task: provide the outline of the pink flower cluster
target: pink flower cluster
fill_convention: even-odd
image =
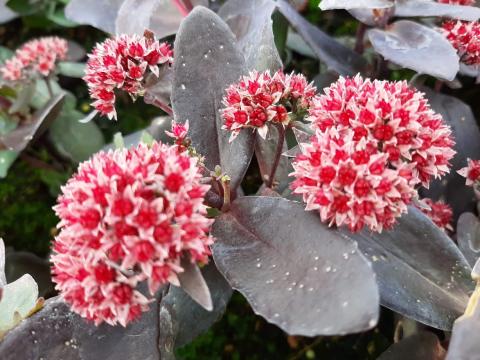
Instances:
[[[98,324],[106,322],[112,325],[119,323],[124,326],[148,309],[149,298],[139,290],[139,285],[147,283],[151,295],[167,282],[179,285],[177,274],[184,271],[180,264],[181,257],[187,256],[192,262],[207,263],[213,238],[208,234],[212,221],[206,217],[206,206],[202,203],[209,186],[200,183],[201,175],[196,159],[178,151],[178,147],[155,143],[150,147],[142,144],[134,148],[99,153],[80,165],[78,171],[62,189],[62,193],[54,209],[61,220],[59,224],[60,232],[54,241],[52,258],[53,268],[53,278],[57,288],[74,311]]]
[[[442,31],[454,48],[457,50],[462,62],[468,65],[480,65],[480,22],[455,21],[451,20],[452,21],[445,21],[442,26]]]
[[[453,231],[453,228],[451,224],[453,216],[453,211],[449,205],[441,201],[434,202],[434,201],[428,198],[420,200],[430,207],[430,210],[423,208],[419,209],[426,215],[439,227],[443,230],[448,230]]]
[[[353,232],[368,226],[371,230],[381,232],[383,228],[390,228],[401,214],[407,211],[407,206],[417,193],[416,186],[420,184],[428,186],[432,177],[437,178],[449,171],[449,161],[455,153],[450,129],[443,121],[441,116],[432,111],[422,93],[410,88],[406,82],[373,81],[357,76],[353,78],[341,78],[325,90],[325,94],[314,99],[309,115],[314,133],[310,142],[300,144],[301,152],[293,162],[295,181],[291,184],[295,194],[301,194],[307,205],[307,210],[318,209],[322,220],[338,226],[347,225]]]
[[[39,75],[46,77],[50,75],[55,69],[56,62],[65,59],[68,51],[68,45],[66,40],[56,37],[44,37],[29,41],[16,50],[14,56],[6,61],[0,69],[0,72],[5,80],[14,82],[17,81],[29,80]]]
[[[469,186],[473,186],[477,185],[477,187],[480,183],[480,160],[476,160],[468,159],[467,162],[467,167],[465,167],[457,171],[460,175],[466,178],[466,185]]]
[[[436,0],[440,3],[448,4],[453,5],[473,6],[475,5],[475,0]]]
[[[261,136],[265,138],[268,131],[268,122],[287,126],[291,120],[290,112],[299,117],[306,113],[316,93],[316,89],[311,83],[309,84],[303,75],[291,73],[286,75],[280,71],[276,72],[273,76],[268,72],[259,73],[255,71],[241,78],[239,82],[230,86],[226,91],[223,103],[225,107],[222,111],[224,122],[223,128],[232,132],[231,141],[245,128],[256,128]]]
[[[143,95],[145,78],[151,72],[158,77],[160,65],[170,65],[173,60],[173,51],[168,43],[161,43],[150,36],[122,35],[97,44],[89,58],[84,79],[88,86],[91,97],[95,100],[92,105],[103,115],[116,119],[115,100],[115,88],[125,91],[134,99],[139,96]]]
[[[174,139],[174,143],[178,146],[180,151],[182,151],[189,147],[187,136],[189,128],[189,122],[187,121],[186,120],[185,124],[179,123],[172,121],[172,126],[171,131],[166,131],[167,136],[172,137],[170,138]]]

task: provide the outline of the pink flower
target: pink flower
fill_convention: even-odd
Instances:
[[[165,131],[166,134],[170,137],[174,139],[176,145],[177,145],[181,148],[185,147],[185,142],[189,128],[189,122],[187,121],[186,120],[185,124],[179,123],[172,121],[172,127],[171,131]]]
[[[167,281],[178,285],[177,274],[183,271],[180,262],[181,257],[188,256],[192,262],[207,263],[213,238],[208,234],[212,221],[206,217],[206,206],[202,203],[209,186],[200,183],[201,175],[196,159],[179,152],[177,147],[156,143],[150,147],[142,144],[134,148],[99,153],[80,165],[78,171],[62,189],[62,193],[54,209],[61,220],[59,224],[60,232],[54,241],[52,258],[54,279],[57,288],[74,311],[98,324],[106,322],[112,325],[119,323],[124,326],[148,309],[149,297],[140,290],[140,284],[147,283],[151,296]]]
[[[442,32],[457,51],[462,62],[468,65],[480,65],[480,22],[455,21],[451,20],[452,21],[445,21],[442,26]]]
[[[281,124],[286,127],[291,121],[291,112],[295,115],[304,115],[311,103],[316,91],[315,87],[307,82],[303,75],[291,74],[286,75],[280,71],[276,72],[273,76],[268,71],[262,73],[252,72],[247,76],[243,76],[238,83],[231,85],[226,91],[226,95],[223,100],[225,107],[222,111],[224,122],[223,128],[232,132],[231,141],[245,128],[256,128],[262,138],[266,137],[269,123]]]
[[[480,160],[475,160],[467,159],[467,167],[465,167],[457,171],[457,173],[466,178],[466,185],[469,186],[474,186],[474,185],[479,183],[480,179]]]
[[[424,208],[419,209],[426,215],[439,227],[443,230],[447,230],[453,231],[453,228],[451,224],[453,216],[453,212],[450,206],[441,201],[434,202],[434,201],[428,198],[420,200],[430,207],[430,211]]]
[[[115,107],[115,89],[119,89],[127,92],[134,99],[143,94],[145,78],[151,73],[157,76],[159,75],[159,66],[172,64],[173,58],[173,51],[168,43],[161,43],[148,34],[148,36],[128,35],[121,35],[97,44],[89,58],[84,79],[88,86],[91,97],[95,100],[92,105],[102,114],[111,119],[117,117]]]
[[[355,78],[341,78],[325,90],[325,94],[314,99],[308,120],[312,122],[313,135],[310,142],[300,144],[301,153],[293,162],[295,181],[291,184],[295,194],[302,194],[308,210],[319,209],[321,220],[337,226],[346,225],[354,232],[368,226],[371,230],[381,232],[383,228],[392,228],[396,218],[407,211],[407,206],[418,191],[414,188],[421,184],[427,187],[432,177],[436,178],[449,172],[449,161],[455,153],[450,129],[443,121],[441,116],[432,111],[422,93],[408,87],[406,82],[373,81],[356,76]]]
[[[44,77],[48,76],[54,71],[56,63],[60,60],[65,60],[68,49],[68,45],[66,40],[56,37],[44,37],[32,40],[24,44],[17,50],[12,58],[6,61],[0,69],[3,78],[8,81],[23,81],[32,79],[36,76],[40,75]]]

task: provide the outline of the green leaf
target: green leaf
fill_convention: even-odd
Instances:
[[[77,78],[82,78],[85,74],[85,64],[83,63],[69,62],[60,62],[57,67],[58,70],[61,75]]]
[[[26,274],[17,280],[3,287],[3,295],[0,304],[0,338],[9,330],[14,327],[23,319],[29,316],[30,314],[36,307],[38,296],[38,287],[36,281],[28,274]]]
[[[114,134],[113,141],[114,145],[116,149],[121,149],[125,147],[125,143],[122,134],[119,132],[118,132]]]
[[[5,114],[1,112],[0,113],[0,135],[6,135],[17,127],[17,123],[10,118]]]
[[[11,114],[20,112],[24,113],[29,111],[29,105],[33,98],[35,93],[35,88],[34,84],[29,83],[24,85],[19,91],[16,98],[9,109],[9,113]]]
[[[8,170],[15,160],[17,158],[18,154],[17,152],[9,150],[0,150],[0,178],[4,178],[7,176]]]
[[[153,143],[155,139],[153,137],[149,132],[145,131],[143,131],[141,135],[141,142],[149,146],[151,146]]]
[[[33,14],[41,9],[42,5],[43,5],[41,1],[35,1],[35,2],[28,0],[8,0],[7,2],[7,6],[12,10],[17,13],[18,13],[23,16]]]
[[[13,51],[5,47],[1,46],[0,47],[0,62],[2,63],[6,60],[12,57],[13,55]]]
[[[60,26],[65,27],[73,27],[78,25],[75,22],[71,21],[65,17],[65,15],[63,9],[60,10],[56,11],[55,11],[51,13],[47,14],[47,18],[54,23]]]
[[[50,137],[57,150],[63,155],[76,162],[80,162],[86,160],[94,153],[101,149],[105,142],[102,132],[94,122],[90,122],[85,124],[79,123],[79,120],[83,118],[83,114],[75,110],[69,109],[65,109],[53,124],[50,129]]]

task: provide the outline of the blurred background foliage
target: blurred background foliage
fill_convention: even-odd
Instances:
[[[178,351],[178,357],[185,360],[204,359],[376,359],[393,341],[394,318],[392,312],[383,309],[379,327],[365,333],[343,337],[328,337],[308,338],[288,336],[279,329],[254,314],[244,298],[235,292],[224,317],[205,334]],[[10,170],[6,178],[0,180],[0,236],[4,238],[6,245],[18,251],[29,251],[43,257],[48,257],[50,241],[55,234],[56,217],[51,209],[61,186],[75,169],[76,164],[59,160],[45,136],[19,158]],[[32,5],[30,0],[9,0],[7,4],[22,16],[0,26],[0,46],[13,50],[26,41],[39,36],[57,35],[80,44],[88,53],[95,43],[104,39],[106,34],[89,26],[77,26],[65,18],[63,10],[69,0],[38,0]],[[108,144],[116,132],[127,134],[146,127],[154,117],[160,115],[161,111],[140,101],[132,104],[129,98],[120,98],[116,107],[120,121],[116,122],[101,117],[95,120]],[[359,23],[345,12],[321,12],[318,6],[321,0],[310,0],[304,4],[302,15],[328,33],[346,42],[353,41]],[[313,80],[320,71],[319,61],[291,49],[286,42],[286,21],[278,14],[274,14],[274,26],[277,45],[285,61],[286,69],[302,72]],[[90,110],[87,89],[82,80],[60,77],[60,85],[74,94],[77,99],[76,110],[86,115]],[[472,80],[462,78],[463,88],[455,91],[455,96],[470,104],[476,114],[480,114],[480,103],[474,101],[479,91]],[[261,182],[257,166],[253,162],[243,185],[247,193],[254,193]],[[404,70],[394,70],[389,75],[392,80],[410,79],[414,71]]]

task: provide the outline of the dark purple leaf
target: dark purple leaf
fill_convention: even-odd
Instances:
[[[192,140],[192,144],[200,154],[206,157],[206,166],[212,171],[217,164],[222,165],[222,170],[231,177],[232,188],[237,187],[244,176],[253,154],[254,140],[254,134],[250,131],[243,131],[233,142],[229,142],[230,132],[221,129],[223,123],[219,111],[222,106],[222,99],[226,88],[231,84],[238,81],[241,75],[245,73],[245,64],[243,56],[236,46],[236,41],[227,24],[213,12],[203,7],[196,7],[182,23],[175,41],[174,82],[172,94],[172,103],[176,121],[181,122],[189,121],[190,127],[189,134]]]
[[[248,300],[254,311],[290,334],[309,336],[343,334],[363,331],[376,325],[378,314],[378,293],[374,275],[370,265],[358,250],[356,244],[320,222],[318,214],[305,211],[303,204],[276,197],[245,197],[237,199],[232,205],[231,211],[223,214],[215,220],[212,231],[216,239],[213,249],[214,259],[218,268],[233,288],[241,292]]]
[[[320,4],[320,10],[345,9],[376,9],[389,8],[394,5],[394,0],[357,0],[353,1],[349,0],[322,0]]]
[[[435,1],[415,0],[396,0],[395,5],[395,16],[400,17],[444,17],[469,21],[477,21],[480,17],[480,8],[472,6],[454,5],[439,3]]]
[[[160,355],[157,342],[159,334],[158,325],[158,316],[159,308],[158,301],[150,305],[151,309],[137,321],[132,323],[126,328],[119,326],[114,327],[107,325],[96,326],[71,312],[69,307],[57,296],[47,301],[43,309],[31,316],[9,332],[0,343],[0,359],[5,360],[34,359],[54,359],[83,360],[87,359],[118,360],[129,360],[133,359],[158,360]]]
[[[111,34],[115,34],[115,21],[121,5],[126,0],[104,0],[100,1],[92,0],[71,0],[65,8],[65,16],[70,20],[80,24],[90,25]],[[130,16],[130,21],[139,15],[137,14]]]
[[[368,31],[369,39],[375,50],[379,53],[387,60],[404,67],[414,70],[419,73],[426,74],[452,81],[454,79],[459,69],[459,58],[456,51],[444,36],[438,32],[432,29],[418,23],[406,20],[402,20],[394,23],[385,30],[377,29],[372,29]]]
[[[9,133],[0,137],[0,147],[19,152],[23,151],[29,143],[34,141],[43,134],[57,117],[61,111],[64,101],[65,93],[61,93],[52,98],[43,108],[36,111],[29,123],[21,125]]]
[[[189,259],[183,257],[181,265],[185,271],[178,275],[179,280],[181,287],[187,294],[207,311],[212,311],[213,307],[211,295],[208,286],[205,281],[199,268],[196,263],[192,263]]]
[[[381,304],[407,317],[436,328],[446,330],[450,330],[454,320],[465,310],[469,295],[473,288],[473,284],[470,278],[470,266],[453,241],[427,217],[416,208],[410,206],[408,214],[403,215],[391,231],[385,231],[381,234],[364,231],[357,233],[352,233],[347,230],[341,230],[345,237],[357,241],[360,249],[367,258],[371,260],[380,287]]]
[[[280,11],[288,20],[292,26],[305,40],[322,62],[326,64],[328,68],[333,70],[342,75],[353,75],[364,72],[367,66],[365,59],[350,49],[341,44],[337,41],[306,20],[285,0],[278,0],[277,5]]]
[[[474,193],[472,188],[465,185],[465,179],[456,173],[458,170],[466,166],[467,158],[477,159],[480,158],[480,132],[475,118],[470,107],[459,99],[455,97],[437,93],[430,89],[426,88],[420,89],[425,92],[433,109],[441,114],[446,122],[452,127],[454,137],[456,142],[455,149],[457,153],[452,161],[452,168],[449,174],[445,176],[440,180],[433,181],[429,190],[423,191],[423,195],[435,199],[444,198],[453,208],[455,218],[459,217],[462,212],[474,210],[476,201]]]
[[[204,332],[223,315],[232,293],[232,289],[218,271],[213,262],[202,269],[202,274],[206,281],[211,293],[213,302],[213,311],[207,311],[192,300],[190,296],[185,293],[183,289],[171,285],[167,294],[162,300],[160,308],[160,320],[163,325],[160,336],[159,345],[162,355],[171,354],[174,349],[185,345]]]
[[[145,104],[150,104],[158,106],[157,101],[165,105],[169,105],[172,91],[173,75],[173,69],[170,67],[162,67],[158,77],[152,74],[147,78],[145,89],[144,100]]]
[[[229,0],[223,4],[218,13],[221,18],[227,23],[237,39],[238,45],[245,57],[247,70],[265,71],[266,70],[275,71],[283,67],[282,62],[275,45],[272,27],[272,22],[271,17],[276,5],[273,0]]]
[[[458,245],[461,251],[472,267],[475,265],[480,256],[480,222],[478,218],[472,213],[463,213],[458,219],[456,236]]]
[[[430,332],[422,332],[412,335],[389,347],[377,360],[443,360],[445,357],[446,351],[441,345],[437,336]]]

